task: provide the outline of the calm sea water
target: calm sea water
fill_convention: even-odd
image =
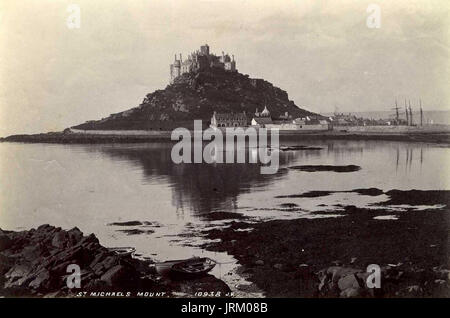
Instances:
[[[170,157],[171,143],[112,145],[67,145],[0,143],[0,227],[4,229],[27,229],[47,223],[67,229],[77,226],[86,234],[95,233],[104,246],[135,246],[139,254],[160,260],[203,255],[212,257],[225,264],[214,269],[214,275],[225,279],[230,285],[246,283],[235,271],[234,259],[225,253],[215,253],[202,250],[199,245],[206,242],[200,231],[217,226],[225,226],[230,220],[213,221],[209,216],[211,212],[235,212],[254,217],[254,221],[281,218],[318,217],[310,212],[318,210],[331,210],[327,217],[339,216],[338,204],[366,206],[388,199],[385,195],[372,197],[350,193],[338,193],[316,198],[274,198],[278,196],[297,194],[315,190],[346,190],[375,187],[384,190],[397,189],[450,190],[447,165],[450,161],[450,148],[426,144],[395,142],[357,141],[306,141],[286,144],[318,146],[321,150],[280,151],[280,169],[275,175],[261,175],[258,164],[173,164]],[[348,173],[322,172],[302,172],[288,169],[289,166],[306,164],[359,165],[361,170]],[[135,220],[148,223],[141,226],[112,226],[107,224]],[[294,211],[282,208],[282,203],[295,203],[301,208]],[[145,232],[138,235],[129,235],[119,230],[138,229]]]

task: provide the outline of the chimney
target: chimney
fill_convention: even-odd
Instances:
[[[176,55],[175,53],[175,56],[174,61],[176,61],[177,60]]]
[[[182,62],[182,54],[180,52],[180,62]]]

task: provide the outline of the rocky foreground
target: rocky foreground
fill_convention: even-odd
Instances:
[[[86,236],[77,228],[66,230],[48,225],[42,225],[36,229],[18,232],[0,230],[0,296],[9,297],[74,297],[86,291],[85,296],[98,296],[102,292],[109,292],[109,296],[122,296],[129,292],[129,296],[139,297],[138,292],[146,293],[144,297],[155,295],[161,297],[170,297],[177,293],[187,297],[194,295],[196,291],[209,290],[221,291],[224,295],[230,291],[226,284],[210,275],[195,280],[185,281],[181,280],[175,281],[158,277],[151,265],[153,261],[135,259],[129,256],[119,255],[102,246],[94,234]],[[67,283],[68,267],[71,263],[79,266],[81,270],[81,288],[68,288]]]

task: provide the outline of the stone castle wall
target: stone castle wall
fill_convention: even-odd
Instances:
[[[209,47],[207,44],[199,48],[201,49],[197,51],[190,54],[187,59],[183,61],[181,53],[178,59],[175,54],[175,60],[170,66],[170,82],[173,83],[174,79],[183,74],[197,71],[213,67],[221,68],[228,71],[236,72],[236,63],[234,60],[234,56],[231,57],[223,52],[221,56],[217,56],[213,54],[210,54]]]

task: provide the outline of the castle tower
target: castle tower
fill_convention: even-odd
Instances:
[[[270,116],[270,113],[268,109],[267,110],[267,106],[265,106],[264,110],[261,112],[261,116],[268,117]]]
[[[175,53],[175,58],[174,63],[170,65],[170,75],[171,83],[173,83],[173,80],[177,77],[181,75],[181,63],[179,59],[178,61]],[[181,59],[181,56],[180,57]]]
[[[210,54],[209,49],[209,48],[208,44],[206,44],[200,47],[200,51],[202,55],[208,55]]]

